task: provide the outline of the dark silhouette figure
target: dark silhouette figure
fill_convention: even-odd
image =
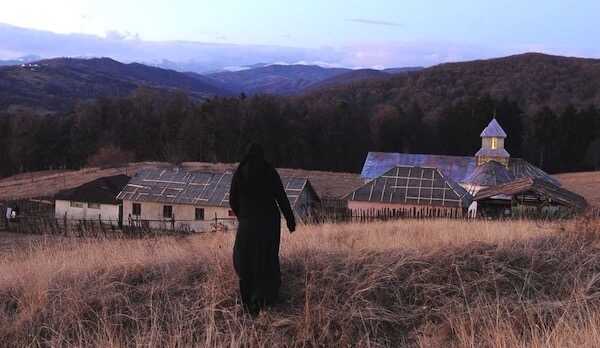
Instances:
[[[281,210],[286,220],[290,233],[295,230],[295,218],[280,178],[274,167],[265,161],[263,148],[257,144],[252,144],[233,176],[229,198],[230,205],[238,219],[239,224],[236,237],[233,255],[234,268],[238,276],[242,301],[246,309],[253,315],[257,315],[262,307],[276,303],[281,282],[279,258]]]

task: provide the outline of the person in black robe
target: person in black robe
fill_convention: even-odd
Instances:
[[[238,167],[233,176],[229,197],[230,205],[237,218],[239,223],[234,246],[233,257],[234,267],[238,276],[242,302],[244,306],[252,315],[256,315],[264,306],[273,304],[277,301],[281,280],[279,258],[281,211],[285,217],[290,233],[294,232],[296,224],[294,215],[279,175],[273,166],[265,160],[263,148],[258,144],[251,144],[245,156]]]

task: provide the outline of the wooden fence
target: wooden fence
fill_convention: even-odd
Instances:
[[[339,210],[335,212],[327,211],[322,211],[307,219],[308,223],[326,223],[349,222],[362,222],[385,221],[405,219],[461,219],[466,217],[466,212],[459,208],[439,208],[425,206],[421,207],[390,208],[374,209],[353,209]]]
[[[8,221],[4,218],[5,230],[16,233],[63,236],[64,237],[99,238],[136,238],[175,235],[188,235],[195,232],[186,227],[186,221],[174,220],[148,220],[128,221],[122,224],[117,221],[97,220],[86,220],[59,218],[44,216],[27,216]],[[229,230],[229,226],[236,224],[229,219],[222,218],[203,221],[204,228],[201,232],[223,232]]]

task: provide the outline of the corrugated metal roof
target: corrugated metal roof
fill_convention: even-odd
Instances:
[[[362,170],[361,176],[366,179],[373,179],[383,174],[392,168],[399,166],[415,166],[437,168],[447,177],[458,183],[464,183],[467,179],[475,170],[477,166],[475,157],[467,156],[434,155],[418,154],[391,153],[373,152],[369,152]],[[509,170],[515,178],[533,177],[548,181],[560,187],[560,183],[542,170],[519,158],[509,158]]]
[[[480,135],[482,137],[496,137],[507,138],[507,135],[495,118],[493,118],[491,122],[488,125],[482,132]]]
[[[312,187],[313,187],[320,199],[339,199],[364,184],[364,179],[357,173],[331,172],[298,169],[280,168],[276,168],[281,177],[296,177],[308,179]],[[183,170],[190,171],[221,173],[225,171],[234,172],[237,167],[237,163],[220,163],[216,164],[210,163],[193,162],[183,163]]]
[[[462,208],[469,207],[473,197],[461,186],[446,176],[437,168],[410,166],[397,166],[351,193],[347,198],[351,201],[358,201],[418,205],[425,205]]]
[[[480,186],[494,186],[505,183],[515,180],[514,175],[503,165],[495,161],[490,161],[478,167],[469,175],[463,183],[473,185]]]
[[[535,178],[521,178],[508,183],[484,189],[478,192],[475,196],[476,201],[482,200],[501,195],[507,196],[511,196],[527,192],[533,192],[546,198],[559,203],[563,205],[575,208],[579,210],[584,210],[587,206],[587,202],[584,197],[546,181]]]
[[[231,171],[227,171],[219,173],[212,172],[189,172],[181,170],[152,169],[138,172],[118,195],[117,199],[141,202],[151,202],[229,207],[229,192],[233,175]],[[290,177],[282,177],[282,182],[291,205],[294,207],[298,201],[300,195],[306,186],[310,184],[306,178]]]

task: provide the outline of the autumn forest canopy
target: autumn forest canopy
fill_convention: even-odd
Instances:
[[[79,168],[88,164],[104,165],[116,160],[129,161],[159,160],[175,163],[186,161],[236,162],[248,141],[261,140],[268,150],[268,156],[276,166],[282,167],[359,172],[368,151],[385,151],[473,156],[480,146],[479,134],[494,114],[508,134],[506,146],[512,157],[521,157],[551,173],[600,169],[600,110],[593,107],[580,108],[570,105],[557,112],[548,107],[540,107],[534,112],[525,112],[517,102],[506,98],[496,99],[486,95],[462,99],[433,114],[424,112],[419,102],[403,100],[399,102],[382,95],[315,93],[298,97],[258,96],[216,97],[204,102],[194,101],[183,93],[141,88],[127,97],[99,98],[94,101],[77,104],[72,111],[46,116],[20,114],[0,117],[0,175],[4,176],[27,171],[64,168]]]

